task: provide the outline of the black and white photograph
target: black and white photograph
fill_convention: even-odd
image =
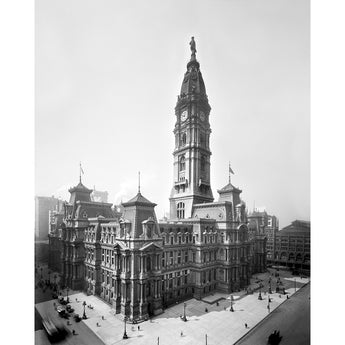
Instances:
[[[310,4],[308,0],[220,1],[50,1],[36,0],[35,14],[35,344],[149,344],[310,344],[310,264]]]
[[[333,315],[326,306],[338,303],[319,284],[319,274],[337,281],[337,276],[311,261],[311,249],[320,227],[311,215],[311,205],[321,204],[317,212],[330,219],[337,201],[320,193],[333,189],[332,177],[318,178],[316,189],[311,178],[311,133],[313,108],[311,102],[311,8],[310,0],[129,0],[35,0],[33,7],[33,53],[32,128],[26,127],[32,137],[21,145],[32,147],[32,187],[28,192],[32,207],[16,199],[18,207],[26,208],[33,220],[24,226],[30,241],[22,240],[31,252],[21,251],[27,262],[7,281],[19,286],[19,275],[27,276],[23,293],[0,293],[15,309],[13,297],[28,300],[32,343],[36,345],[63,344],[83,345],[144,344],[267,345],[308,345],[314,343],[311,327],[311,310],[323,318]],[[15,174],[25,175],[31,168],[23,160],[31,157],[11,155],[21,168]],[[317,172],[331,171],[330,164],[322,159],[323,150],[313,149],[319,153]],[[342,283],[328,283],[341,296]],[[11,223],[24,224],[25,217],[11,218]],[[323,261],[327,256],[318,249],[316,256]],[[317,136],[321,145],[330,139]],[[18,308],[16,319],[23,319]]]

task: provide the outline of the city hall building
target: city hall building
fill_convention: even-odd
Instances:
[[[228,183],[217,191],[219,195],[215,202],[210,182],[210,137],[211,131],[209,119],[211,109],[196,54],[195,43],[192,38],[191,47],[191,58],[188,63],[175,109],[176,122],[174,127],[175,147],[173,154],[173,167],[174,177],[170,199],[170,217],[158,223],[155,212],[156,204],[146,199],[141,193],[139,185],[138,193],[129,201],[122,203],[122,216],[115,216],[111,204],[92,201],[90,195],[92,191],[84,186],[81,181],[76,187],[70,189],[70,201],[64,205],[64,213],[50,230],[50,267],[60,268],[62,284],[74,289],[79,289],[98,296],[113,306],[115,312],[132,320],[140,320],[163,312],[164,308],[174,303],[193,297],[199,299],[215,291],[230,293],[248,285],[251,275],[265,270],[266,261],[258,258],[266,257],[266,236],[248,232],[246,207],[240,196],[242,191],[231,184],[230,175]]]

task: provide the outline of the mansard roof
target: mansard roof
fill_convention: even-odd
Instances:
[[[242,191],[234,186],[229,182],[228,184],[219,190],[216,191],[220,194],[230,192],[232,191],[237,192],[242,192]]]
[[[71,194],[69,203],[72,204],[73,204],[77,201],[91,201],[91,197],[90,195],[92,192],[92,190],[84,186],[80,180],[77,186],[70,188],[69,191]]]
[[[121,204],[124,206],[131,206],[138,205],[145,206],[149,206],[153,207],[157,205],[156,204],[151,202],[143,196],[142,195],[139,191],[137,194],[137,195],[128,201],[124,203]]]
[[[297,234],[307,233],[310,233],[310,221],[306,221],[296,220],[289,225],[285,227],[276,234],[280,235]]]

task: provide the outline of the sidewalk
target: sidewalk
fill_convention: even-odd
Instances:
[[[95,296],[88,296],[83,293],[70,294],[71,305],[79,315],[83,315],[83,301],[94,306],[93,310],[86,307],[87,320],[81,320],[107,345],[123,343],[140,345],[149,344],[157,344],[158,336],[160,345],[193,344],[205,344],[205,337],[207,333],[208,345],[232,344],[245,334],[268,314],[267,306],[269,297],[262,294],[263,300],[258,300],[258,293],[242,297],[234,295],[233,312],[229,312],[230,300],[219,300],[219,306],[213,305],[193,299],[186,301],[186,308],[187,322],[181,321],[180,316],[183,312],[183,303],[166,309],[164,313],[148,321],[139,324],[140,330],[137,325],[126,324],[126,328],[129,339],[123,341],[124,323],[118,316],[114,315],[111,307]],[[271,294],[270,312],[287,299],[285,295]],[[52,300],[38,304],[37,308],[41,314],[46,308],[45,303],[51,304]],[[287,290],[290,296],[295,290],[291,288]],[[204,312],[207,306],[208,312]],[[245,328],[245,323],[249,325]]]

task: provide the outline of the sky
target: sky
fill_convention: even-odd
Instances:
[[[217,190],[227,184],[229,161],[234,172],[231,183],[243,190],[242,197],[250,212],[255,205],[278,217],[282,228],[296,219],[310,220],[310,15],[309,0],[272,0],[138,1],[36,0],[35,19],[35,194],[69,199],[68,189],[78,183],[80,160],[85,174],[81,177],[86,187],[109,191],[109,202],[116,203],[130,199],[138,192],[138,170],[141,174],[141,193],[151,201],[157,203],[156,212],[159,219],[169,210],[169,196],[173,184],[174,110],[190,54],[189,43],[191,35],[195,37],[197,54],[211,107],[211,181],[214,197],[218,199]]]

